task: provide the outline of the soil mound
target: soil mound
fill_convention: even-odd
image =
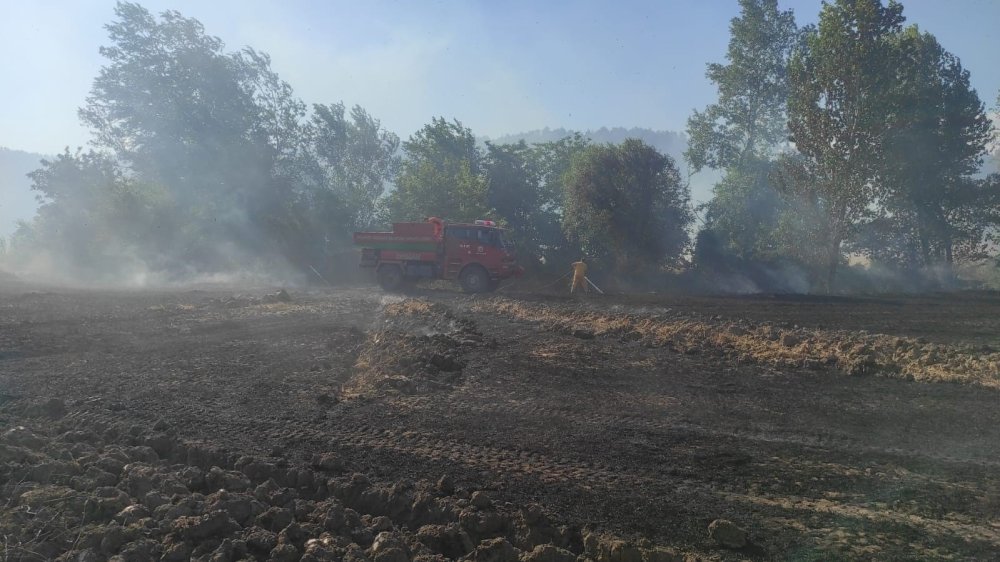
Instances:
[[[851,376],[874,375],[928,382],[968,383],[1000,389],[1000,352],[981,346],[934,344],[919,339],[851,331],[778,327],[771,324],[685,314],[618,313],[526,303],[498,298],[475,305],[475,311],[502,315],[545,326],[551,330],[586,339],[597,336],[617,338],[624,343],[632,342],[649,347],[672,349],[680,353],[728,357],[743,362],[763,364],[781,368],[816,368],[831,366]]]
[[[470,349],[484,344],[483,338],[472,321],[460,318],[442,305],[414,299],[409,299],[385,305],[368,336],[355,367],[355,375],[344,388],[345,396],[369,396],[390,393],[410,395],[449,390],[460,383],[466,363],[462,356]]]

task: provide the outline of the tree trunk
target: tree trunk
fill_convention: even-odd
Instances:
[[[944,216],[941,217],[942,225],[942,236],[944,244],[945,254],[944,272],[949,286],[953,285],[955,280],[953,264],[954,257],[953,254],[953,241],[951,229]]]
[[[832,293],[834,281],[839,263],[841,239],[838,234],[830,245],[827,266],[827,272],[825,282],[825,293],[829,294]]]
[[[918,225],[919,238],[921,249],[921,256],[924,267],[931,267],[933,264],[927,232],[923,225]]]
[[[831,238],[830,245],[828,249],[829,253],[827,257],[827,271],[825,283],[825,293],[830,294],[833,290],[833,284],[839,263],[840,253],[840,249],[844,236],[847,210],[846,203],[841,203],[835,209],[835,214],[830,225],[831,233]]]

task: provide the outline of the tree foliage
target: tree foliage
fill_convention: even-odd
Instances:
[[[702,207],[706,235],[698,238],[712,246],[711,251],[700,252],[702,266],[729,260],[773,260],[782,249],[778,226],[786,206],[772,185],[770,159],[786,139],[787,68],[789,56],[799,40],[800,34],[791,11],[779,11],[776,0],[740,0],[741,15],[731,21],[727,64],[709,64],[706,75],[718,89],[718,101],[701,112],[696,111],[688,121],[689,146],[684,156],[695,172],[705,167],[725,170],[725,176],[714,188],[714,197]]]
[[[398,151],[401,142],[396,135],[383,129],[381,123],[360,106],[354,106],[351,110],[349,120],[345,115],[345,108],[342,103],[326,105],[315,105],[309,131],[313,156],[321,174],[320,184],[336,186],[341,190],[339,194],[351,215],[347,217],[348,225],[353,228],[364,228],[374,225],[379,200],[398,173],[401,161]]]
[[[799,152],[809,160],[808,167],[813,172],[808,183],[799,189],[799,194],[812,193],[826,218],[827,235],[825,285],[831,287],[841,257],[842,242],[852,233],[857,222],[875,200],[879,168],[883,163],[882,142],[889,125],[889,108],[887,93],[893,86],[892,53],[894,38],[902,29],[902,6],[893,0],[883,7],[880,0],[838,0],[823,5],[817,29],[808,33],[802,48],[793,55],[789,69],[790,91],[788,109],[791,138]]]
[[[706,75],[718,90],[719,100],[701,112],[695,111],[688,121],[689,144],[684,156],[695,172],[705,168],[722,169],[740,165],[748,160],[766,158],[786,136],[785,104],[787,97],[787,60],[800,35],[792,11],[778,11],[777,0],[740,0],[741,15],[730,22],[730,40],[726,56],[727,64],[709,63]]]
[[[450,220],[469,221],[489,215],[490,210],[486,202],[486,183],[482,173],[483,156],[470,129],[466,128],[457,120],[449,122],[443,118],[435,118],[402,144],[406,157],[402,164],[396,188],[388,197],[387,206],[390,218],[395,221],[408,220],[423,220],[427,217],[434,216]]]
[[[777,165],[772,160],[753,160],[727,169],[724,177],[715,187],[713,199],[703,206],[704,216],[704,230],[711,231],[721,252],[742,260],[767,260],[786,253],[792,240],[780,237],[779,226],[785,213],[789,211],[789,207],[771,183]]]
[[[995,202],[985,183],[971,178],[979,169],[993,132],[983,104],[969,83],[969,75],[955,56],[943,49],[934,36],[920,32],[914,25],[894,38],[895,79],[890,90],[891,121],[883,140],[884,157],[878,195],[881,205],[867,232],[876,238],[866,245],[867,250],[885,262],[912,268],[952,264],[956,253],[970,257],[983,254],[988,216],[996,213]],[[982,220],[969,220],[972,215]]]
[[[566,238],[561,227],[563,208],[564,181],[573,158],[590,144],[579,133],[554,141],[530,145],[522,141],[514,144],[488,144],[484,162],[487,187],[488,204],[511,231],[517,250],[524,263],[537,269],[549,269],[553,267],[563,267],[578,257],[579,249]]]
[[[114,254],[174,273],[241,269],[257,265],[270,269],[289,264],[303,270],[329,262],[331,250],[347,243],[351,229],[372,223],[376,202],[399,169],[398,139],[359,106],[347,118],[342,104],[314,105],[311,119],[306,105],[294,95],[293,89],[272,70],[269,56],[249,48],[227,53],[221,40],[206,34],[200,22],[170,10],[156,17],[136,3],[119,2],[115,21],[107,26],[111,44],[100,49],[106,60],[79,115],[93,133],[94,152],[60,155],[33,175],[34,188],[50,199],[33,227],[33,240],[43,240],[48,251],[70,251],[65,245],[87,245],[88,252],[76,247],[73,255]]]
[[[134,259],[134,241],[143,241],[154,259],[162,255],[162,249],[170,245],[173,235],[188,225],[176,220],[177,214],[172,211],[173,203],[163,189],[126,176],[109,156],[93,151],[71,153],[67,150],[52,159],[42,160],[42,167],[30,174],[34,187],[46,202],[41,206],[33,223],[23,223],[14,238],[20,243],[48,249],[50,254],[59,257],[54,263],[44,265],[67,275],[77,275],[90,271],[120,271]]]
[[[587,147],[573,162],[567,176],[563,226],[571,240],[577,241],[588,254],[613,263],[618,273],[622,275],[653,267],[675,264],[688,244],[687,227],[692,220],[688,193],[671,158],[635,139],[628,139],[620,145],[603,145]]]

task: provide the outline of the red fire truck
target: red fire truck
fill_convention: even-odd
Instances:
[[[437,279],[458,280],[466,292],[473,293],[494,291],[503,279],[518,276],[524,271],[516,263],[512,249],[504,237],[504,231],[490,220],[477,220],[473,223],[446,223],[440,219],[431,218],[426,222],[393,223],[392,232],[354,232],[354,243],[361,247],[361,267],[373,269],[379,283],[385,290],[393,291],[423,279]]]

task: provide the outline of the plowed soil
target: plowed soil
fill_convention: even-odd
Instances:
[[[180,472],[184,466],[242,471],[250,458],[315,472],[317,481],[356,474],[375,486],[429,489],[444,475],[441,523],[458,522],[478,549],[433,547],[425,555],[492,559],[485,556],[487,539],[505,537],[516,549],[513,556],[548,559],[532,549],[543,543],[594,560],[738,559],[996,559],[1000,551],[1000,295],[984,293],[862,298],[781,297],[591,297],[590,300],[511,294],[468,296],[448,290],[386,296],[375,289],[289,290],[287,299],[276,288],[114,292],[0,290],[0,428],[21,426],[46,443],[35,447],[51,458],[77,463],[65,480],[24,469],[30,456],[3,455],[4,552],[9,560],[85,555],[104,560],[127,551],[128,540],[109,545],[21,533],[38,513],[25,494],[90,472],[82,454],[101,455],[113,447],[150,446],[159,455],[144,461]],[[170,541],[188,540],[179,558],[210,554],[229,537],[230,559],[280,559],[281,540],[308,555],[310,527],[302,520],[305,537],[281,538],[273,550],[252,550],[251,526],[238,520],[211,540],[151,517],[143,553],[166,558]],[[417,516],[352,505],[350,492],[336,484],[315,485],[313,475],[288,485],[315,503],[338,497],[361,516],[389,516],[367,525],[400,534],[405,558],[417,558]],[[516,514],[541,509],[558,533],[532,540],[514,530]],[[461,514],[480,507],[469,496],[484,491],[506,522],[494,529]],[[747,532],[743,547],[709,535],[709,523],[724,518]],[[357,556],[378,559],[387,550],[370,536],[346,534]],[[123,506],[144,502],[128,487],[128,465],[106,484],[126,491]],[[89,432],[100,437],[90,451],[72,447],[66,432]],[[324,474],[316,454],[329,454],[344,465]],[[116,514],[94,515],[93,524],[111,524]]]

